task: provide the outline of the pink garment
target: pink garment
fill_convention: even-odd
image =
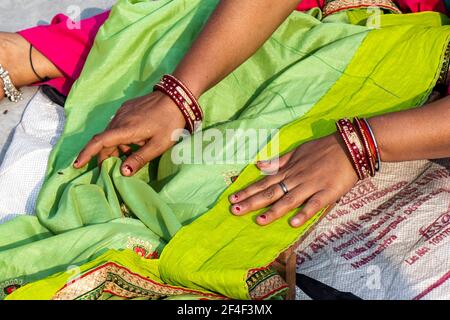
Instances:
[[[403,12],[408,13],[412,12],[433,11],[439,12],[443,13],[448,14],[444,2],[441,0],[392,0],[399,8]],[[306,11],[315,7],[323,8],[327,1],[325,0],[302,0],[296,10],[302,11]]]
[[[415,12],[430,11],[434,11],[443,13],[448,14],[447,10],[443,1],[444,0],[395,0],[396,5],[404,12]]]
[[[302,1],[301,1],[297,8],[298,11],[306,11],[315,7],[323,8],[325,4],[326,0],[304,0]]]
[[[109,10],[100,14],[90,18],[82,20],[77,24],[64,15],[59,14],[53,18],[50,25],[35,27],[18,32],[22,36],[53,63],[65,76],[53,79],[45,83],[55,88],[64,95],[68,94],[74,82],[79,76],[92,46],[96,35],[99,29],[109,15]]]

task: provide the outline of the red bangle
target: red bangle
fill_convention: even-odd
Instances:
[[[203,112],[197,100],[190,90],[178,79],[171,75],[164,75],[158,84],[154,85],[154,90],[160,91],[168,96],[173,100],[180,110],[186,122],[186,127],[188,131],[192,134],[200,126],[203,119]]]
[[[375,158],[375,171],[377,172],[380,170],[381,166],[381,159],[378,144],[371,128],[369,123],[368,123],[367,119],[363,118],[362,120],[361,118],[361,123],[366,130],[367,134],[368,133],[367,137],[369,142],[370,147]]]
[[[376,162],[373,150],[372,149],[369,140],[367,129],[361,122],[360,118],[355,117],[353,121],[353,124],[355,128],[356,128],[358,132],[364,147],[368,160],[370,172],[370,176],[374,177],[375,175],[375,162]]]
[[[366,153],[362,143],[355,129],[350,120],[346,119],[340,119],[336,124],[337,129],[345,144],[351,157],[355,170],[360,180],[364,180],[370,176],[369,161]]]

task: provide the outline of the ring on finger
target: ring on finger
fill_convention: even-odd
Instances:
[[[282,190],[284,194],[285,195],[289,193],[289,191],[286,185],[283,181],[279,182],[278,184]]]

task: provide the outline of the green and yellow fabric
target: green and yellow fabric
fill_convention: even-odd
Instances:
[[[437,13],[423,13],[416,15],[382,15],[380,29],[372,29],[361,23],[351,24],[352,17],[343,12],[321,19],[321,11],[314,9],[307,13],[294,12],[254,56],[202,97],[200,101],[206,115],[202,133],[179,143],[176,148],[195,149],[198,142],[204,150],[210,141],[200,138],[215,129],[224,134],[230,129],[254,130],[265,129],[280,129],[268,144],[263,140],[254,153],[239,133],[223,143],[231,145],[241,140],[234,152],[248,154],[242,162],[223,163],[220,152],[211,156],[219,163],[172,163],[172,149],[133,177],[122,177],[119,170],[121,159],[107,159],[99,172],[94,161],[84,170],[73,170],[72,163],[78,152],[93,134],[103,130],[111,117],[124,101],[147,93],[163,74],[173,70],[196,37],[219,1],[182,0],[140,1],[122,0],[113,8],[110,18],[100,30],[81,76],[74,86],[66,104],[67,121],[63,135],[53,151],[49,161],[47,177],[38,201],[36,217],[21,217],[0,226],[0,288],[8,299],[36,299],[191,298],[195,297],[248,299],[271,298],[275,293],[255,286],[261,277],[269,279],[274,288],[283,289],[278,278],[266,269],[280,253],[293,244],[320,217],[321,211],[303,227],[295,229],[288,225],[289,215],[265,228],[256,225],[254,218],[259,212],[243,217],[235,217],[229,213],[228,195],[261,178],[260,174],[252,162],[258,155],[275,156],[271,143],[277,142],[281,154],[304,142],[334,132],[334,120],[342,117],[367,116],[420,106],[425,102],[439,77],[450,35],[448,20]]]

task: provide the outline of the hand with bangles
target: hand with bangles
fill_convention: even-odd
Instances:
[[[352,188],[359,179],[337,133],[314,141],[307,142],[290,152],[273,161],[261,161],[257,163],[258,168],[266,174],[279,170],[276,174],[267,176],[254,184],[230,197],[232,214],[241,215],[272,205],[270,209],[258,216],[257,223],[265,226],[303,204],[305,205],[297,212],[290,222],[293,227],[297,227],[303,224],[321,209],[336,202]]]
[[[123,176],[131,176],[140,169],[147,163],[158,156],[175,143],[171,138],[174,131],[185,127],[185,120],[174,102],[166,95],[158,91],[151,93],[151,94],[128,101],[120,107],[113,119],[111,121],[106,131],[93,137],[80,153],[74,163],[74,168],[80,168],[84,166],[96,155],[99,165],[106,159],[112,156],[118,157],[120,152],[129,155],[122,165],[121,169]],[[134,144],[140,146],[139,150],[131,154],[131,145]]]
[[[269,173],[280,169],[277,174],[268,176],[248,187],[230,196],[231,212],[240,216],[270,206],[272,207],[256,219],[259,225],[267,225],[296,208],[304,205],[289,222],[294,227],[301,226],[321,209],[336,202],[352,188],[358,181],[374,176],[380,167],[380,161],[389,162],[396,162],[429,159],[440,159],[450,157],[450,95],[419,108],[381,115],[368,120],[355,118],[353,125],[348,119],[342,119],[337,122],[338,133],[309,142],[282,156],[279,161],[258,163],[259,170]]]
[[[189,123],[188,118],[200,118],[196,115],[192,117],[185,112],[194,113],[202,111],[194,108],[196,104],[199,109],[196,99],[223,79],[256,52],[298,5],[298,0],[287,0],[281,6],[270,0],[255,2],[244,2],[237,0],[230,0],[219,3],[200,34],[172,74],[175,81],[182,80],[187,86],[179,83],[185,91],[193,95],[189,98],[181,97],[186,103],[191,104],[188,108],[181,105],[180,96],[174,90],[171,95],[163,90],[125,103],[119,110],[106,131],[95,136],[80,153],[74,167],[81,168],[96,155],[99,163],[111,156],[117,156],[119,152],[130,151],[130,144],[135,144],[141,146],[140,150],[128,157],[122,165],[122,175],[131,176],[151,160],[159,156],[173,145],[172,136],[175,130],[185,128],[192,132],[193,123]],[[255,25],[259,25],[258,33],[242,32],[242,30],[253,30]],[[238,42],[235,35],[239,33],[241,35]],[[272,15],[265,15],[269,10]]]

